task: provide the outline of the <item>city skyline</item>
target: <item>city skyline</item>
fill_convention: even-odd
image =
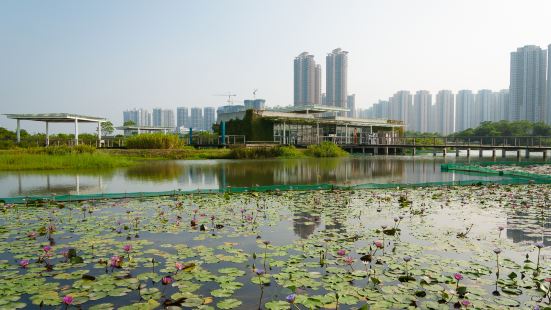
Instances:
[[[521,46],[533,44],[545,48],[549,43],[548,33],[537,29],[551,29],[551,22],[546,14],[551,8],[549,1],[531,1],[519,3],[499,1],[432,1],[383,3],[366,1],[349,1],[337,4],[320,1],[267,1],[261,4],[253,1],[237,1],[229,3],[201,2],[165,2],[157,6],[138,1],[128,10],[130,2],[111,3],[107,6],[91,2],[59,2],[54,6],[38,1],[8,1],[0,4],[0,31],[4,39],[0,44],[5,56],[0,61],[0,99],[4,113],[61,112],[77,112],[107,117],[115,123],[121,123],[120,111],[133,106],[151,109],[158,106],[165,108],[194,102],[201,106],[220,106],[223,100],[212,95],[230,90],[238,95],[236,102],[250,97],[254,88],[273,105],[287,105],[293,103],[291,60],[302,50],[321,56],[339,46],[350,52],[348,89],[356,94],[356,107],[365,108],[401,89],[425,89],[434,94],[441,89],[501,89],[509,88],[509,52]],[[309,13],[313,4],[319,14],[329,14],[337,8],[342,11],[331,24],[321,23]],[[210,25],[190,32],[191,25],[202,23]],[[242,53],[242,46],[254,44],[255,48]],[[1,119],[0,126],[14,126],[9,121]],[[460,37],[466,44],[456,44]],[[292,27],[299,22],[305,27]],[[497,6],[501,14],[494,14]]]

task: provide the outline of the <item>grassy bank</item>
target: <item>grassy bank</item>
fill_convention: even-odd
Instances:
[[[4,151],[0,153],[0,170],[42,170],[65,169],[102,169],[109,168],[131,166],[138,161],[124,157],[111,156],[100,152],[92,154],[87,153],[79,154],[52,155],[46,154],[35,154],[18,152]]]
[[[164,159],[173,160],[186,160],[209,159],[223,159],[230,158],[231,149],[197,149],[188,146],[177,149],[115,149],[103,150],[101,151],[112,156],[121,156],[136,159],[160,160]]]
[[[148,160],[187,160],[210,159],[250,159],[283,158],[332,157],[348,156],[348,154],[337,146],[330,143],[322,143],[324,144],[311,146],[307,149],[298,149],[292,146],[282,146],[251,148],[205,149],[197,149],[187,146],[171,149],[111,149],[97,150],[93,147],[83,146],[73,147],[59,146],[32,148],[20,148],[0,151],[0,170],[44,170],[67,169],[103,169],[136,165]]]

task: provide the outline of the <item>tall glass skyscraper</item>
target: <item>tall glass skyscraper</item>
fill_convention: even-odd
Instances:
[[[420,90],[415,93],[413,102],[413,106],[411,115],[409,121],[411,125],[407,126],[412,130],[419,132],[428,132],[429,130],[430,113],[432,105],[432,96],[430,92],[426,90]]]
[[[456,126],[455,131],[462,131],[469,128],[472,128],[474,124],[473,118],[475,102],[475,96],[471,90],[459,90],[456,96]]]
[[[347,80],[348,52],[342,51],[339,47],[326,56],[326,102],[328,106],[347,108]]]
[[[307,105],[319,105],[321,102],[321,66],[315,63],[314,56],[306,52],[303,52],[294,59],[294,106]]]
[[[180,127],[189,128],[189,117],[188,108],[186,107],[177,107],[177,111],[176,115],[177,121],[177,127],[180,128]]]
[[[546,99],[546,68],[547,56],[546,51],[537,46],[532,45],[528,45],[523,47],[518,48],[516,52],[511,52],[510,73],[510,107],[509,111],[511,120],[547,121],[548,117],[548,112]]]

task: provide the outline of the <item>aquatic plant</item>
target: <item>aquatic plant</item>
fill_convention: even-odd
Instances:
[[[544,246],[544,243],[542,242],[537,242],[535,245],[538,250],[537,255],[537,260],[536,273],[539,273],[540,267],[540,256],[541,250]]]
[[[110,200],[82,203],[66,202],[62,208],[55,203],[36,205],[0,207],[0,293],[0,308],[63,307],[63,296],[73,296],[71,307],[98,309],[113,308],[165,308],[222,309],[248,308],[279,309],[360,308],[364,306],[378,309],[418,307],[423,309],[464,308],[531,308],[548,306],[550,265],[517,258],[537,248],[504,236],[496,245],[496,226],[483,225],[463,238],[457,238],[455,229],[447,225],[460,215],[468,224],[498,217],[530,235],[540,232],[541,209],[532,207],[516,212],[523,201],[530,201],[529,205],[540,205],[551,189],[531,184],[538,190],[532,190],[527,186],[515,186],[379,190],[247,193],[178,195],[174,197]],[[396,202],[400,194],[415,202],[415,210],[423,208],[423,218],[414,215],[400,218],[402,210]],[[399,219],[385,229],[402,228],[401,233],[390,236],[381,231],[390,213]],[[499,295],[492,295],[495,268],[499,267]],[[48,240],[49,224],[55,225],[54,240]],[[548,248],[541,247],[541,258],[548,256]],[[497,244],[502,250],[499,255],[491,251]],[[449,270],[461,271],[459,281]],[[532,214],[538,223],[532,229],[530,221]],[[84,223],[80,213],[83,207],[87,209]],[[197,226],[177,224],[191,222],[194,218]],[[251,222],[244,220],[249,216],[257,215]],[[27,236],[32,231],[38,232],[34,238]],[[261,296],[254,296],[257,284]],[[290,303],[285,296],[295,294]],[[48,252],[44,262],[37,261]],[[19,263],[29,260],[25,267]]]

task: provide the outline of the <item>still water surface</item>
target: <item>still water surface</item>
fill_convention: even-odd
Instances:
[[[209,160],[191,161],[177,160],[150,162],[139,166],[98,171],[46,171],[0,172],[0,197],[7,197],[33,195],[50,195],[131,192],[207,189],[217,189],[229,186],[236,187],[245,187],[259,185],[284,185],[329,183],[334,184],[389,183],[415,183],[469,180],[494,180],[500,177],[490,177],[474,176],[440,171],[440,164],[457,161],[454,156],[445,158],[428,156],[412,157],[404,156],[367,157],[360,157],[315,159],[224,160]],[[456,159],[464,162],[467,158],[460,158]]]

